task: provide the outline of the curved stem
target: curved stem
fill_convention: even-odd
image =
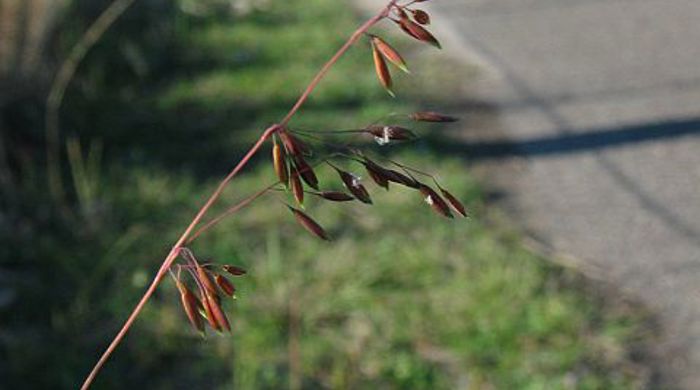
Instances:
[[[392,9],[399,0],[393,0],[378,14],[370,19],[357,30],[352,35],[348,40],[338,51],[321,69],[310,83],[289,112],[279,124],[283,127],[287,125],[291,119],[306,101],[327,73],[335,64],[349,49],[359,38],[378,22],[387,17]]]
[[[289,112],[281,122],[268,128],[248,152],[222,181],[196,215],[180,237],[172,247],[149,287],[124,324],[113,340],[104,352],[83,383],[81,390],[88,390],[96,376],[124,337],[156,289],[179,254],[181,248],[190,238],[193,231],[230,182],[259,150],[264,143],[275,133],[284,128],[309,97],[329,70],[356,41],[368,30],[378,22],[387,17],[392,7],[396,4],[398,0],[391,0],[387,6],[378,14],[370,19],[355,31],[349,39],[339,50],[322,68],[314,78]],[[213,220],[216,224],[220,219]]]
[[[273,125],[265,131],[255,144],[228,175],[222,181],[208,200],[196,215],[184,232],[173,246],[168,255],[162,264],[151,284],[118,333],[98,361],[82,385],[81,390],[87,390],[94,380],[97,374],[121,341],[143,308],[154,292],[172,264],[177,257],[182,246],[186,241],[193,230],[201,220],[209,209],[220,196],[227,185],[240,171],[257,152],[264,143],[272,134],[281,128],[277,125]]]

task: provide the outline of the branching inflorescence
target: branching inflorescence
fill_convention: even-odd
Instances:
[[[337,137],[352,137],[353,142],[362,137],[372,139],[381,146],[393,143],[411,141],[418,136],[408,128],[392,123],[375,123],[359,129],[330,131],[324,130],[315,131],[295,129],[288,124],[328,71],[352,45],[364,36],[369,40],[379,83],[393,96],[391,74],[388,63],[407,73],[408,68],[402,56],[387,41],[367,31],[383,19],[393,21],[409,36],[439,48],[439,42],[424,26],[430,24],[430,17],[427,12],[415,8],[416,4],[429,0],[400,1],[391,0],[382,11],[362,25],[324,66],[310,83],[284,119],[266,129],[255,144],[222,181],[173,246],[151,284],[115,338],[101,357],[81,388],[88,389],[96,375],[127,332],[145,304],[166,275],[170,275],[176,284],[186,316],[195,330],[204,333],[207,326],[217,332],[229,332],[231,325],[223,309],[224,298],[235,296],[236,288],[227,277],[242,277],[247,271],[233,265],[222,265],[199,261],[190,246],[199,236],[224,219],[239,211],[264,195],[276,191],[287,193],[290,199],[283,202],[299,224],[310,233],[323,240],[331,240],[322,226],[303,211],[306,193],[331,202],[349,202],[357,200],[366,204],[373,204],[370,194],[359,175],[339,166],[338,162],[343,161],[364,171],[374,184],[387,190],[396,185],[416,191],[437,214],[452,219],[455,213],[466,218],[467,214],[462,203],[442,186],[434,176],[392,160],[371,158],[350,143],[337,142]],[[254,193],[207,222],[202,223],[207,212],[232,180],[267,141],[272,141],[272,164],[278,181]],[[391,115],[384,120],[440,123],[455,122],[456,118],[433,112],[417,112],[406,116]],[[347,191],[325,190],[316,175],[316,169],[332,169]],[[420,180],[431,182],[431,186]],[[335,137],[328,140],[324,136]]]

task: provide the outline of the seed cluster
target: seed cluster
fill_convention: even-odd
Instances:
[[[361,166],[373,183],[389,191],[391,183],[417,190],[436,213],[447,218],[453,218],[455,213],[463,217],[467,216],[466,209],[462,203],[439,183],[434,176],[391,160],[387,164],[383,165],[368,157],[359,150],[336,144],[331,145],[342,151],[321,159],[313,166],[306,161],[313,156],[313,148],[299,138],[313,132],[297,132],[287,127],[280,129],[273,141],[272,157],[274,170],[280,183],[288,190],[296,203],[296,207],[288,205],[297,222],[306,230],[317,237],[326,240],[330,239],[326,231],[313,219],[303,211],[306,192],[325,200],[335,202],[348,202],[356,200],[369,205],[374,204],[370,192],[359,174],[338,167],[332,160],[344,159]],[[418,136],[412,130],[398,125],[379,125],[373,124],[362,129],[331,132],[337,135],[364,134],[381,140],[380,145],[396,142],[415,140]],[[336,172],[340,181],[347,191],[321,190],[314,167],[324,163]],[[453,117],[430,111],[411,113],[405,118],[417,122],[448,123],[458,120]],[[434,184],[436,189],[418,179],[418,177],[428,177]],[[320,139],[314,135],[314,140]],[[311,187],[308,191],[304,187]]]
[[[413,1],[404,5],[394,4],[392,8],[393,15],[389,18],[398,25],[401,30],[413,38],[425,43],[427,43],[439,49],[441,48],[440,42],[424,26],[428,25],[432,22],[429,14],[423,10],[411,8],[411,6],[416,3],[426,2],[424,1]],[[398,51],[383,39],[373,34],[368,34],[372,50],[376,73],[381,84],[392,97],[394,97],[392,76],[387,65],[387,60],[392,64],[405,73],[410,73],[405,61]]]
[[[440,184],[435,176],[391,160],[371,159],[361,151],[336,142],[325,142],[320,132],[295,130],[286,125],[276,125],[272,138],[272,164],[279,183],[268,188],[289,192],[291,201],[286,205],[298,224],[317,238],[328,241],[331,237],[322,226],[306,213],[304,205],[306,193],[334,203],[358,201],[371,206],[374,202],[366,184],[358,173],[337,166],[335,160],[342,159],[359,166],[374,184],[388,191],[395,185],[415,190],[437,215],[452,219],[456,215],[467,217],[466,207]],[[235,297],[236,288],[224,274],[235,277],[245,275],[246,271],[233,265],[219,265],[199,262],[191,249],[182,247],[179,254],[184,262],[175,265],[169,270],[180,293],[182,305],[193,328],[204,334],[206,325],[217,331],[231,331],[231,326],[222,307],[222,296]],[[441,43],[424,27],[432,22],[428,13],[412,7],[428,0],[415,0],[402,4],[392,2],[385,17],[394,22],[411,37],[439,48]],[[399,52],[383,39],[373,34],[367,34],[380,84],[394,97],[393,83],[388,63],[409,74],[407,63]],[[360,129],[330,131],[334,136],[345,135],[369,137],[381,146],[393,143],[411,141],[417,138],[417,134],[411,129],[395,123],[381,124],[375,123]],[[334,170],[346,191],[322,189],[315,170],[324,163]],[[402,119],[414,122],[445,123],[456,122],[457,118],[431,111],[422,111],[407,115]],[[323,158],[314,155],[314,148],[310,146],[312,142],[320,141],[337,151]],[[183,276],[183,272],[189,277],[191,289]],[[244,202],[250,202],[260,195],[255,195]],[[243,203],[230,210],[238,210]],[[432,181],[432,186],[423,181]]]
[[[184,263],[173,266],[178,270],[170,273],[180,293],[182,306],[192,327],[203,335],[205,331],[205,320],[211,329],[221,332],[225,331],[230,332],[231,328],[230,323],[223,309],[223,302],[222,295],[235,299],[236,286],[222,274],[227,272],[230,276],[237,277],[245,275],[246,271],[239,267],[232,265],[218,265],[211,263],[200,263],[195,256],[191,249],[182,247],[179,254]],[[189,287],[182,271],[189,275],[196,293]]]

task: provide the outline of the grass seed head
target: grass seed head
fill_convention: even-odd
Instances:
[[[391,169],[386,169],[385,172],[389,181],[404,185],[410,188],[419,189],[421,184],[418,181],[411,177],[395,170]]]
[[[214,278],[216,283],[224,294],[225,294],[230,297],[234,296],[236,290],[234,285],[227,279],[223,276],[222,275],[218,275]]]
[[[217,331],[222,330],[214,314],[211,302],[215,299],[209,299],[210,297],[208,293],[204,292],[203,293],[201,301],[204,307],[205,317],[207,321],[211,328]]]
[[[364,161],[364,165],[368,174],[377,185],[386,189],[387,191],[389,188],[389,175],[387,174],[385,169],[370,161]]]
[[[294,156],[309,154],[310,152],[309,147],[300,140],[291,134],[287,130],[283,130],[279,131],[278,134],[284,146],[289,153]]]
[[[424,184],[420,184],[419,190],[425,199],[426,203],[428,203],[435,212],[447,218],[454,218],[447,203],[431,188]]]
[[[317,190],[319,189],[319,185],[318,179],[314,171],[310,165],[305,160],[302,155],[294,155],[293,158],[295,164],[298,172],[302,179],[311,187]]]
[[[422,122],[447,123],[456,122],[460,119],[454,117],[430,111],[424,112],[418,112],[414,113],[409,116],[411,120]]]
[[[394,65],[401,70],[406,73],[410,73],[408,69],[407,65],[405,61],[398,51],[381,38],[377,36],[372,35],[371,38],[373,46],[388,60]]]
[[[279,180],[283,184],[288,187],[289,183],[289,175],[287,163],[286,158],[286,154],[283,147],[282,147],[275,141],[273,148],[273,161],[274,169]]]
[[[398,126],[390,126],[374,125],[370,125],[364,130],[374,136],[378,143],[382,144],[386,144],[392,141],[405,141],[415,139],[416,137],[415,133],[405,128]]]
[[[295,199],[298,205],[302,206],[304,201],[304,189],[298,172],[296,168],[292,165],[291,170],[290,181],[291,185],[291,189]]]
[[[216,296],[207,293],[206,296],[207,303],[209,304],[210,310],[213,316],[214,321],[216,322],[218,326],[217,330],[225,330],[230,332],[231,330],[230,324]]]
[[[324,199],[331,201],[338,202],[342,202],[353,201],[355,198],[350,195],[343,192],[337,191],[325,191],[321,192],[314,193],[318,196]]]
[[[247,274],[246,270],[237,266],[231,265],[223,265],[222,268],[224,271],[234,276],[241,276]]]
[[[407,17],[401,17],[397,22],[400,28],[406,33],[416,39],[420,41],[425,42],[434,46],[441,49],[441,45],[437,39],[427,30],[418,24],[412,21]]]
[[[323,240],[330,241],[330,238],[322,227],[310,217],[300,210],[296,209],[292,207],[288,206],[290,210],[294,215],[298,223],[304,227],[308,231],[319,238]]]
[[[196,271],[197,277],[200,282],[208,292],[215,295],[217,294],[217,290],[215,285],[212,281],[210,276],[207,270],[206,270],[197,263],[196,264]]]
[[[431,19],[428,13],[422,10],[411,10],[413,17],[416,22],[422,25],[429,25],[431,21]]]
[[[337,171],[341,179],[345,186],[350,192],[356,198],[362,202],[368,204],[372,204],[371,198],[367,190],[361,182],[359,177],[351,173],[336,168]]]
[[[451,193],[444,189],[440,188],[441,193],[453,209],[463,217],[468,217],[465,206],[455,197]]]
[[[192,327],[200,333],[204,331],[204,326],[202,318],[199,314],[199,309],[202,305],[191,290],[188,289],[184,284],[179,281],[176,281],[177,287],[180,292],[181,302],[184,310]]]
[[[388,68],[385,60],[383,56],[380,51],[374,43],[372,43],[372,48],[376,74],[381,84],[389,94],[393,97],[395,97],[395,94],[392,89],[393,84],[391,75]]]

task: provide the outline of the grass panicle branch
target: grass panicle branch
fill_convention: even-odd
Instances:
[[[122,340],[173,264],[180,254],[184,244],[189,243],[193,233],[206,214],[219,198],[227,186],[269,139],[276,133],[283,133],[284,128],[304,104],[327,73],[350,48],[361,37],[373,26],[388,16],[393,8],[397,6],[398,0],[391,0],[378,14],[371,18],[357,29],[346,42],[321,69],[312,80],[294,105],[280,123],[271,126],[264,131],[252,147],[223,180],[196,214],[190,223],[172,247],[149,286],[115,337],[103,353],[82,384],[81,390],[89,389],[101,369]],[[212,311],[210,305],[215,300],[202,297],[204,306]],[[213,313],[220,321],[222,313]],[[220,219],[216,219],[212,222],[217,223]],[[199,230],[194,236],[201,234]],[[227,321],[224,325],[228,327]],[[55,100],[60,101],[60,97]]]

